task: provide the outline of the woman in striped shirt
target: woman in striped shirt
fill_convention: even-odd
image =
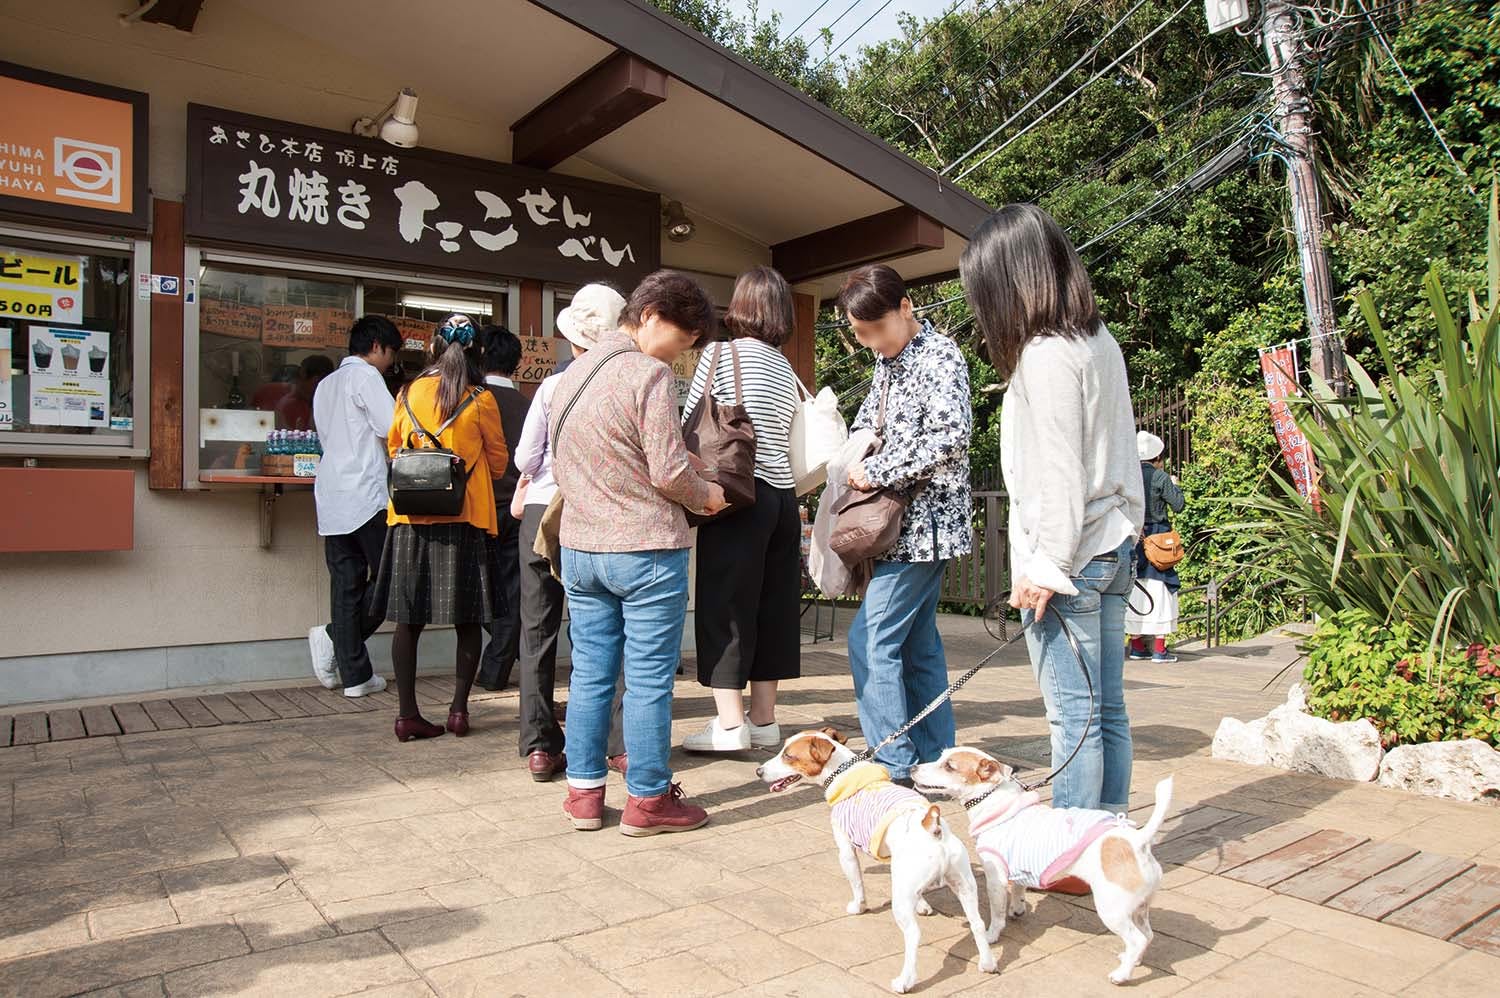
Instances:
[[[782,737],[774,716],[778,681],[800,677],[799,593],[801,529],[789,456],[790,425],[799,403],[796,375],[778,348],[790,338],[794,324],[792,295],[786,280],[772,268],[758,266],[738,279],[724,323],[732,335],[732,349],[721,349],[714,371],[707,352],[697,368],[684,409],[690,415],[707,389],[722,405],[735,403],[734,353],[738,353],[744,404],[756,433],[755,504],[702,526],[698,531],[695,630],[700,684],[713,690],[717,713],[704,730],[686,737],[682,746],[689,751],[734,751],[779,745]],[[745,713],[742,694],[748,682],[751,694],[749,712]]]

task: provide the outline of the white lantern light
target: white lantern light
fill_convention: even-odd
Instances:
[[[1217,34],[1239,26],[1250,20],[1249,0],[1205,0],[1205,13],[1210,33]]]

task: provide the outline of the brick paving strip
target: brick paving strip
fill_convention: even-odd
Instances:
[[[1173,815],[1155,852],[1159,860],[1410,930],[1500,957],[1500,867],[1470,862],[1356,835],[1202,804]],[[211,728],[278,720],[396,710],[397,698],[393,689],[355,700],[313,684],[284,688],[171,697],[80,708],[63,707],[0,716],[0,748],[162,730]],[[833,652],[803,651],[804,676],[842,672],[848,669],[846,658]],[[444,706],[451,699],[452,681],[423,675],[417,682],[418,702]],[[514,689],[495,694],[475,689],[474,702],[517,696]],[[691,676],[695,664],[689,659],[685,671]]]
[[[144,700],[78,708],[58,708],[0,716],[0,748],[193,727],[202,728],[304,717],[394,709],[398,701],[393,689],[357,699],[345,698],[341,692],[316,686],[294,687]],[[452,682],[423,677],[417,680],[419,703],[447,704],[452,698]],[[470,700],[479,702],[517,696],[513,687],[497,694],[475,688]]]
[[[1204,806],[1181,813],[1154,852],[1159,859],[1400,927],[1500,956],[1500,867],[1472,863],[1353,835]]]

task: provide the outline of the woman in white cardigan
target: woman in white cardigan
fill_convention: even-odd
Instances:
[[[1126,811],[1131,779],[1132,743],[1123,694],[1124,614],[1133,579],[1133,550],[1142,526],[1144,504],[1126,367],[1120,348],[1103,323],[1087,273],[1071,242],[1052,218],[1033,204],[1004,206],[978,227],[961,259],[961,280],[996,370],[1008,384],[1002,407],[1001,461],[1010,500],[1011,605],[1024,611],[1031,662],[1047,708],[1054,765],[1060,764],[1080,741],[1083,748],[1054,782],[1054,805]],[[1084,653],[1080,665],[1063,634],[1064,620]],[[1092,710],[1085,669],[1098,705]]]

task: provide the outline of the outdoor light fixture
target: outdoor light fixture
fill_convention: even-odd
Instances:
[[[1205,13],[1210,32],[1215,34],[1235,28],[1247,22],[1250,18],[1249,4],[1247,0],[1205,0]]]
[[[669,240],[676,242],[684,242],[692,238],[696,229],[695,223],[688,217],[680,201],[672,200],[665,205],[663,213],[663,224],[667,231]]]
[[[438,312],[490,316],[492,312],[491,302],[476,300],[462,300],[427,294],[403,294],[400,299],[400,304],[407,308]]]
[[[419,98],[411,88],[403,88],[393,100],[375,117],[363,117],[356,120],[351,129],[354,134],[367,138],[379,138],[392,145],[402,148],[416,147],[420,133],[414,121]]]

